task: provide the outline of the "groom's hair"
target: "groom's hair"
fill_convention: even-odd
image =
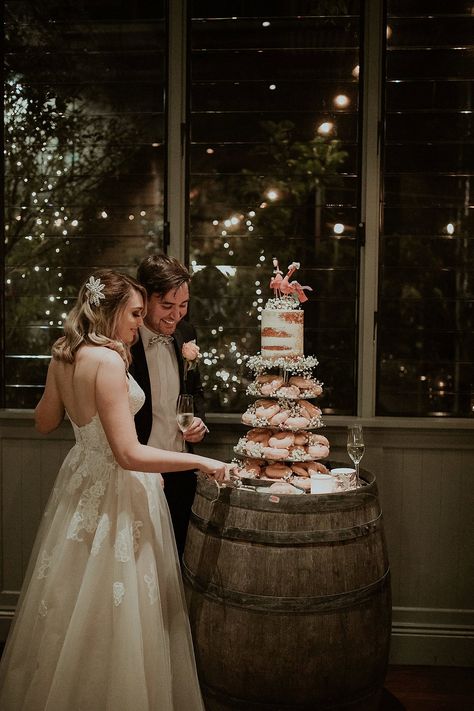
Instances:
[[[149,256],[143,259],[138,268],[137,273],[137,280],[146,290],[148,297],[155,293],[162,297],[171,290],[175,291],[185,283],[189,284],[191,279],[191,275],[187,268],[175,258],[161,253]]]

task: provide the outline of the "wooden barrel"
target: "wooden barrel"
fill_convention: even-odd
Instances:
[[[276,496],[246,490],[222,489],[218,499],[215,483],[199,478],[185,550],[183,572],[199,675],[207,711],[287,711],[335,709],[370,711],[377,709],[387,665],[391,625],[391,601],[388,563],[375,476],[365,470],[360,471],[366,485],[355,491],[322,495]]]

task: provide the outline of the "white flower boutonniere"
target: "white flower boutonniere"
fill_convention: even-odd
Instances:
[[[195,341],[184,342],[181,351],[184,361],[184,372],[185,378],[188,371],[193,369],[197,367],[198,359],[201,357],[200,350]]]

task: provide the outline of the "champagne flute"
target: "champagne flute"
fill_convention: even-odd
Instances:
[[[178,426],[183,434],[192,424],[194,417],[193,395],[179,395],[177,403],[176,418]],[[185,441],[183,436],[182,452],[186,451]]]
[[[347,451],[356,468],[356,486],[360,487],[359,468],[359,464],[364,454],[365,449],[362,425],[359,424],[348,427],[347,444]]]

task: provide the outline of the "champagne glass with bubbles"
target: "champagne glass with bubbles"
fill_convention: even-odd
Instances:
[[[176,416],[178,426],[183,434],[191,425],[194,418],[193,396],[189,395],[180,395],[178,398]],[[183,446],[182,451],[186,451],[185,442],[183,436]]]
[[[347,451],[356,468],[356,486],[360,487],[359,468],[359,464],[364,454],[365,449],[362,425],[359,424],[348,427],[347,446]]]

